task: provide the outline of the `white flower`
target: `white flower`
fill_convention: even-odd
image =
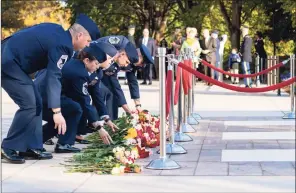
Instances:
[[[142,126],[139,124],[134,127],[136,130],[142,130]]]
[[[119,154],[121,153],[117,152],[115,154],[116,159],[120,160],[121,155]]]
[[[116,148],[113,148],[113,153],[116,153]]]
[[[120,173],[124,173],[125,167],[126,166],[120,166],[119,169],[120,169]]]
[[[120,174],[120,168],[116,167],[115,167],[113,168],[112,169],[111,174],[114,175]]]
[[[126,163],[131,164],[133,164],[133,162],[134,161],[130,160]]]
[[[121,149],[120,147],[116,147],[116,151],[118,152],[122,150]]]
[[[130,151],[125,151],[125,156],[128,157],[132,154],[131,153]]]

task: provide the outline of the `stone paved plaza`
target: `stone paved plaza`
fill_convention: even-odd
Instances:
[[[190,142],[178,143],[187,150],[188,154],[168,156],[179,164],[181,169],[174,170],[153,170],[145,169],[139,174],[127,174],[123,176],[101,176],[89,173],[64,173],[65,169],[61,164],[72,154],[54,154],[53,160],[39,161],[28,161],[22,165],[13,165],[2,162],[2,192],[9,192],[141,192],[295,192],[295,120],[283,120],[282,115],[290,110],[290,97],[283,92],[281,97],[274,92],[255,94],[237,93],[214,86],[208,87],[198,83],[195,88],[195,110],[202,118],[197,125],[193,126],[197,132],[188,134],[194,139]],[[159,111],[158,81],[151,86],[141,86],[141,99],[143,108],[147,109],[154,113]],[[6,137],[7,131],[17,107],[2,89],[2,138]],[[159,158],[155,148],[153,155],[145,159],[138,160],[137,163],[146,166],[150,161]],[[128,100],[129,94],[128,87],[123,85],[124,90]],[[44,146],[49,151],[53,151],[54,146]],[[133,101],[129,100],[130,106],[133,107]],[[76,147],[84,147],[77,144]]]

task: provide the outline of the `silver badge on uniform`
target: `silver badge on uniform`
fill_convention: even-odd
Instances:
[[[110,37],[108,41],[112,44],[118,44],[120,42],[120,38],[116,37]]]
[[[62,69],[62,68],[66,62],[68,58],[68,55],[62,55],[58,61],[57,63],[57,67],[60,69]]]
[[[84,95],[89,95],[88,90],[88,84],[89,83],[85,82],[82,87],[82,91]]]

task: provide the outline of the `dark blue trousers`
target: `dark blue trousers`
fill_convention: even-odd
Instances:
[[[150,63],[148,63],[144,68],[144,81],[142,82],[146,82],[148,79],[149,83],[152,82],[153,71],[153,67],[154,65]]]
[[[62,145],[68,144],[70,145],[74,145],[77,132],[78,125],[82,115],[82,110],[79,104],[71,99],[65,96],[61,96],[61,111],[66,121],[67,129],[65,134],[63,135],[59,135],[58,143]],[[42,116],[44,121],[48,121],[47,122],[43,127],[43,142],[44,142],[53,137],[58,133],[58,130],[54,128],[53,114],[51,109],[47,109],[47,104],[43,104],[43,114]]]
[[[41,115],[42,111],[42,100],[40,95],[28,74],[24,72],[16,62],[16,61],[11,59],[12,55],[8,49],[5,49],[5,45],[2,44],[2,50],[1,83],[2,81],[1,87],[5,90],[15,103],[19,106],[19,110],[16,112],[6,138],[2,141],[2,147],[22,152],[25,152],[28,148],[33,149],[39,149],[43,148],[42,137],[42,119]]]
[[[114,120],[118,119],[118,110],[119,106],[117,100],[114,100],[114,96],[111,90],[102,82],[100,82],[100,92],[104,93],[103,94],[107,109],[108,113],[109,117],[110,115],[110,120]],[[108,86],[111,88],[111,85]]]

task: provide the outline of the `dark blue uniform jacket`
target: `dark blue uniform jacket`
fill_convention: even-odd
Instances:
[[[64,31],[63,27],[59,25],[50,23],[43,23],[22,30],[5,39],[8,42],[4,51],[3,49],[2,60],[11,60],[18,64],[25,73],[30,74],[42,69],[47,69],[46,82],[48,83],[46,86],[46,93],[48,97],[48,108],[56,108],[60,107],[60,99],[61,85],[60,81],[61,75],[61,69],[66,62],[73,56],[73,48],[71,35],[69,31]],[[4,65],[2,68],[6,68]]]
[[[91,80],[90,75],[86,69],[84,63],[77,59],[73,59],[66,63],[62,70],[63,75],[62,80],[62,85],[63,91],[62,91],[64,95],[79,103],[86,114],[88,119],[90,123],[97,121],[96,112],[96,110],[94,106],[92,106],[92,100],[88,90],[90,83],[91,85]]]

